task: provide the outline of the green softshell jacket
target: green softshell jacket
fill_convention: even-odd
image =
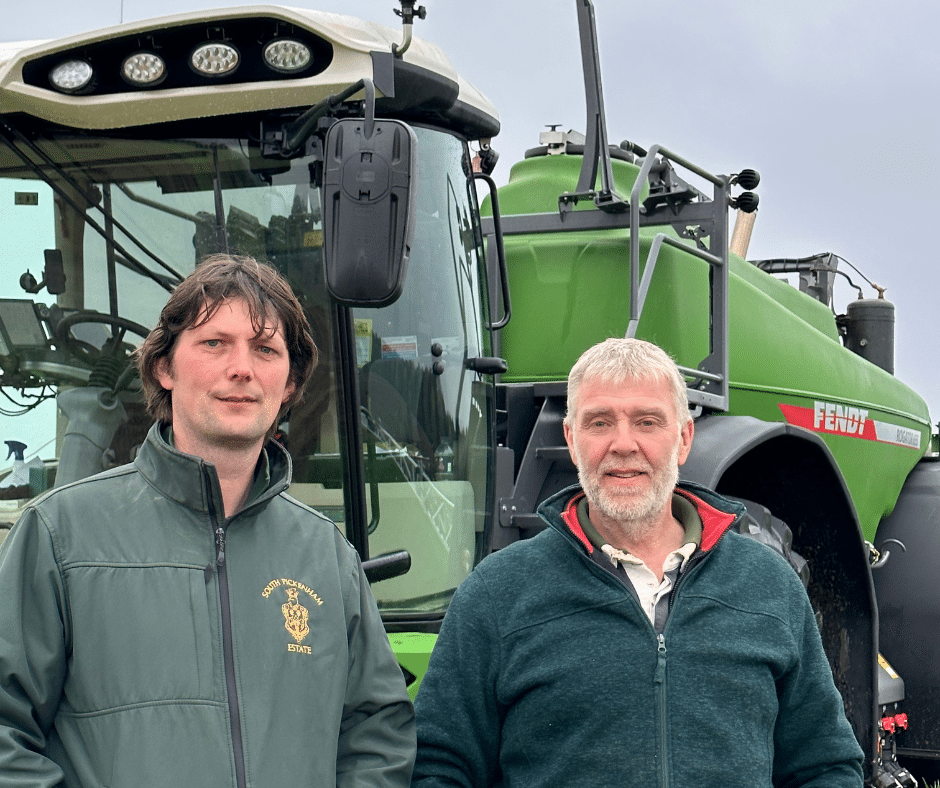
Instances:
[[[694,502],[703,522],[701,548],[691,557],[672,592],[671,611],[660,636],[624,582],[591,559],[592,544],[565,522],[564,511],[580,490],[572,487],[546,501],[538,511],[551,527],[526,542],[517,543],[485,559],[458,590],[450,606],[417,698],[418,754],[412,786],[494,786],[538,788],[565,786],[659,788],[756,788],[806,786],[818,788],[861,788],[862,752],[847,721],[822,646],[810,603],[796,573],[772,550],[730,529],[742,510],[735,504],[696,486],[680,485],[678,492]]]
[[[48,493],[27,510],[0,548],[0,784],[7,788],[79,787],[212,788],[287,786],[407,786],[414,753],[413,708],[355,551],[331,522],[285,494],[290,478],[290,458],[277,443],[266,447],[271,482],[246,508],[226,522],[214,467],[170,447],[154,427],[134,463]]]

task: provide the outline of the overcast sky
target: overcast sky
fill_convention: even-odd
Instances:
[[[896,0],[890,4],[858,0],[792,0],[782,3],[747,0],[595,0],[610,142],[630,139],[646,147],[658,142],[714,173],[731,173],[749,166],[761,171],[761,202],[749,258],[801,257],[828,250],[840,254],[882,287],[897,309],[896,374],[927,399],[934,421],[940,413],[936,348],[940,324],[936,302],[940,272],[934,252],[940,132],[937,109],[940,56],[934,39],[940,22],[940,5],[932,0]],[[415,34],[441,46],[461,74],[494,101],[504,129],[493,145],[502,155],[494,177],[504,184],[511,164],[534,145],[546,123],[584,130],[583,86],[574,0],[423,0],[429,16],[415,25]],[[221,5],[201,0],[78,2],[71,0],[34,0],[5,4],[0,40],[56,38],[123,21]],[[309,7],[350,14],[397,27],[396,0],[318,0]],[[855,292],[844,283],[837,287],[837,310],[842,311]]]

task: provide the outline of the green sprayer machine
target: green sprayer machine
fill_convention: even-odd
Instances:
[[[562,433],[567,372],[585,348],[610,336],[638,336],[665,347],[685,373],[696,421],[694,446],[681,476],[746,502],[746,532],[786,556],[805,582],[849,720],[866,754],[868,784],[888,788],[936,777],[940,757],[940,591],[929,581],[940,560],[940,463],[926,403],[893,375],[893,306],[883,298],[858,299],[837,315],[832,303],[838,255],[747,261],[748,222],[757,206],[755,170],[717,176],[664,147],[608,144],[593,5],[576,0],[588,110],[583,134],[550,129],[498,189],[491,176],[500,125],[495,107],[452,67],[443,51],[411,34],[424,9],[401,0],[401,29],[320,12],[273,6],[248,6],[134,22],[58,40],[0,46],[0,374],[10,470],[0,481],[0,538],[30,500],[48,490],[132,460],[149,426],[131,356],[174,287],[207,253],[247,254],[268,261],[286,276],[306,308],[322,357],[304,400],[278,428],[295,464],[291,495],[329,515],[359,551],[411,692],[416,693],[452,592],[481,559],[543,527],[534,510],[542,499],[577,479]]]

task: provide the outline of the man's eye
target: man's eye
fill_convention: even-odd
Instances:
[[[205,341],[205,343],[208,347],[213,347],[211,348],[217,347],[220,343],[218,339],[209,339]]]
[[[260,353],[265,354],[271,354],[274,352],[273,348],[272,348],[268,346],[260,346],[258,349]]]

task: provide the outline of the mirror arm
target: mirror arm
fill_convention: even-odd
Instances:
[[[365,574],[370,584],[406,574],[411,567],[411,557],[407,550],[401,550],[381,555],[371,559],[363,560],[362,565]]]
[[[284,129],[283,142],[278,153],[286,159],[296,152],[310,135],[320,119],[338,108],[341,103],[364,88],[366,94],[365,129],[366,137],[371,138],[375,116],[375,90],[372,80],[364,77],[338,93],[326,98],[309,109]]]

